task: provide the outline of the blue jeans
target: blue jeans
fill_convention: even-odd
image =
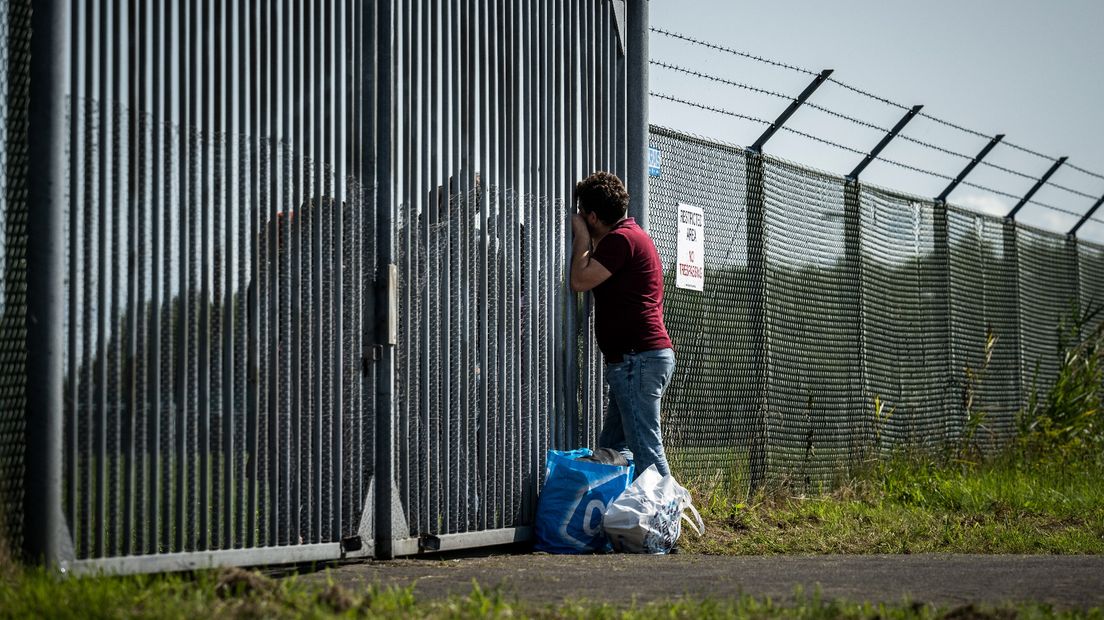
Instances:
[[[599,446],[618,450],[627,458],[634,461],[636,476],[654,463],[662,476],[670,473],[662,442],[660,423],[660,400],[672,376],[675,366],[674,352],[670,348],[624,355],[622,362],[605,364],[605,378],[609,388],[609,403],[598,442]]]

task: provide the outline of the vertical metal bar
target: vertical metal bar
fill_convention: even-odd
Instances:
[[[442,278],[444,367],[442,380],[445,392],[444,425],[445,456],[443,468],[443,493],[446,510],[442,530],[450,534],[461,531],[459,524],[463,510],[460,493],[460,467],[462,448],[462,437],[460,424],[462,372],[460,350],[460,335],[462,328],[459,279],[460,269],[461,192],[459,188],[459,111],[462,95],[458,78],[459,66],[459,20],[457,0],[443,0],[442,5],[442,117],[442,147],[443,157],[442,178],[445,222],[444,229],[444,268]]]
[[[428,202],[430,178],[429,161],[430,157],[429,120],[430,87],[429,82],[429,61],[430,49],[429,14],[430,8],[427,2],[421,2],[418,7],[418,43],[416,59],[418,79],[416,98],[418,102],[417,125],[419,129],[415,159],[417,167],[416,181],[413,194],[417,207],[419,244],[424,250],[420,251],[419,276],[423,286],[428,293],[431,280],[430,262],[431,258],[431,221]],[[426,294],[421,301],[421,312],[419,338],[420,372],[418,376],[420,392],[419,413],[420,420],[419,437],[422,449],[419,453],[421,472],[421,509],[418,514],[418,526],[424,532],[430,532],[432,484],[429,451],[432,445],[430,425],[431,407],[430,375],[433,361],[430,346],[431,320],[430,313],[431,301]]]
[[[83,194],[83,73],[82,16],[83,4],[75,3],[68,14],[69,37],[73,52],[69,56],[70,119],[68,128],[70,145],[69,207],[69,239],[71,254],[68,267],[70,286],[68,313],[71,327],[68,334],[69,388],[72,395],[70,409],[62,416],[65,421],[65,443],[67,482],[66,494],[69,522],[75,530],[75,547],[80,550],[82,508],[79,498],[86,494],[78,493],[81,472],[81,435],[78,428],[83,400],[82,342],[81,335],[84,330],[81,309],[88,307],[87,303],[82,304],[83,288],[81,270],[84,242],[81,231]],[[33,520],[35,513],[25,512],[28,518]],[[43,108],[31,106],[30,110],[42,111]],[[50,76],[48,72],[42,74],[44,80]]]
[[[441,86],[441,165],[438,181],[443,187],[441,208],[444,214],[442,263],[443,267],[439,274],[441,281],[441,303],[442,391],[442,464],[442,531],[449,533],[456,532],[455,521],[457,506],[454,500],[455,485],[454,480],[455,437],[452,422],[456,409],[453,400],[453,384],[455,362],[452,332],[453,328],[452,269],[454,203],[453,136],[456,128],[453,116],[456,96],[453,68],[454,51],[453,46],[454,0],[447,0],[440,5],[439,33],[438,37],[442,42],[439,63]]]
[[[194,0],[181,2],[178,26],[180,35],[180,52],[177,57],[179,80],[179,158],[178,245],[176,249],[179,263],[177,276],[179,285],[174,337],[176,358],[175,377],[176,404],[173,436],[175,453],[170,467],[174,500],[174,518],[169,527],[173,534],[172,551],[185,551],[186,532],[188,528],[184,513],[188,504],[186,490],[188,465],[186,417],[193,404],[193,399],[188,398],[190,386],[195,384],[188,372],[190,364],[189,354],[190,326],[192,314],[191,248],[196,244],[191,226],[193,210],[190,203],[192,191],[191,126],[195,118],[192,96],[196,91],[191,63],[193,28]]]
[[[330,1],[330,13],[334,23],[331,28],[334,34],[330,48],[329,99],[331,103],[329,126],[331,141],[330,156],[334,171],[332,175],[334,232],[333,267],[335,273],[332,297],[334,305],[333,392],[331,441],[332,445],[332,500],[330,532],[331,540],[338,540],[344,536],[343,490],[347,474],[343,445],[345,408],[354,404],[345,402],[345,388],[347,381],[344,365],[344,325],[345,319],[344,298],[345,271],[344,220],[349,199],[346,193],[346,160],[345,139],[352,129],[347,122],[345,106],[346,98],[346,81],[348,56],[346,48],[346,3],[342,0]]]
[[[220,384],[222,363],[221,342],[215,341],[222,329],[215,304],[221,305],[219,294],[222,282],[218,273],[218,254],[226,249],[214,247],[221,242],[219,221],[226,208],[223,203],[225,178],[218,162],[218,123],[221,116],[216,109],[215,91],[222,81],[223,63],[214,61],[223,57],[224,49],[219,46],[216,11],[222,11],[210,0],[203,0],[202,9],[200,43],[197,66],[202,72],[200,110],[201,120],[198,124],[199,146],[201,150],[198,182],[201,186],[198,210],[202,215],[201,234],[200,310],[199,345],[200,427],[197,447],[200,453],[199,494],[194,504],[199,516],[196,549],[208,549],[219,544],[219,478],[217,474],[221,455],[217,447],[219,436],[219,421],[226,413],[216,399],[226,387]],[[225,91],[219,92],[225,98]]]
[[[506,198],[507,185],[517,187],[508,171],[509,158],[507,140],[512,124],[506,124],[511,117],[509,84],[507,80],[506,36],[512,32],[505,0],[498,0],[495,33],[499,35],[495,39],[496,94],[494,110],[498,112],[491,124],[497,138],[494,150],[497,162],[495,184],[498,253],[496,259],[498,298],[497,318],[498,344],[496,370],[498,398],[495,413],[497,419],[495,462],[496,466],[497,494],[495,505],[499,516],[494,521],[494,527],[501,527],[506,508],[507,485],[507,425],[506,420],[510,389],[507,359],[510,325],[507,318],[510,245],[510,234],[507,210],[510,206]]]
[[[93,553],[96,557],[104,557],[107,551],[108,485],[107,481],[109,464],[108,445],[109,412],[108,401],[108,349],[110,345],[107,334],[109,307],[108,235],[111,210],[109,203],[108,168],[111,159],[108,111],[110,109],[109,82],[107,71],[106,33],[105,16],[107,0],[101,0],[94,4],[92,19],[92,48],[94,57],[91,83],[94,95],[98,100],[94,109],[95,127],[95,141],[92,155],[95,159],[93,182],[95,191],[96,239],[94,265],[97,287],[95,303],[96,330],[95,353],[99,363],[94,365],[94,397],[92,434],[95,448],[95,462]]]
[[[768,449],[769,431],[767,419],[769,412],[770,376],[769,368],[771,363],[766,301],[766,283],[768,277],[765,258],[766,218],[763,173],[763,158],[760,153],[748,151],[746,155],[747,229],[748,264],[753,286],[750,321],[756,330],[755,345],[759,353],[756,357],[760,360],[757,370],[756,419],[749,457],[749,489],[753,491],[761,487],[766,478],[769,455]]]
[[[28,161],[28,205],[27,240],[28,277],[27,282],[27,376],[34,379],[27,382],[26,424],[27,442],[24,489],[24,555],[27,560],[55,566],[70,556],[62,504],[63,473],[62,466],[64,324],[64,216],[66,205],[66,97],[70,76],[70,14],[65,2],[42,1],[35,4],[32,19],[29,122]]]
[[[309,153],[304,131],[305,83],[304,66],[306,62],[304,52],[307,48],[306,32],[308,27],[304,3],[291,3],[288,28],[293,32],[290,37],[293,51],[289,59],[289,86],[292,92],[292,99],[288,106],[292,126],[288,138],[291,162],[291,178],[289,202],[286,206],[290,231],[288,249],[292,274],[290,278],[292,341],[294,345],[292,360],[293,386],[291,410],[291,435],[289,439],[294,445],[290,474],[294,479],[289,510],[291,514],[291,544],[303,544],[304,531],[309,525],[309,519],[305,519],[303,508],[309,497],[307,456],[304,456],[304,444],[309,445],[309,429],[303,429],[304,409],[309,407],[309,380],[303,380],[310,367],[304,370],[303,357],[309,354],[306,350],[302,323],[311,316],[305,308],[303,292],[309,285],[309,278],[305,286],[302,274],[309,265],[304,265],[304,219],[309,217],[309,189],[306,185],[306,165],[304,157]]]
[[[114,320],[115,337],[116,412],[117,461],[116,465],[115,506],[118,517],[113,520],[115,536],[114,555],[128,555],[133,553],[135,487],[137,452],[135,431],[138,425],[135,394],[137,373],[131,361],[137,357],[138,304],[134,302],[138,295],[138,274],[142,257],[136,257],[129,270],[125,265],[128,260],[126,249],[135,245],[141,231],[137,213],[138,201],[128,199],[137,194],[136,188],[130,185],[131,139],[139,139],[139,133],[130,121],[130,112],[136,109],[136,102],[132,97],[137,80],[131,77],[129,53],[130,46],[129,35],[134,29],[126,5],[115,0],[115,18],[112,25],[113,37],[120,42],[113,73],[122,77],[113,81],[114,105],[112,112],[112,138],[116,145],[116,176],[112,187],[113,203],[116,207],[114,256],[112,260],[115,283],[113,301],[118,311]]]
[[[475,421],[481,410],[478,405],[479,385],[483,378],[476,372],[484,369],[480,365],[478,340],[480,329],[476,321],[480,310],[473,310],[473,299],[480,299],[474,257],[478,249],[475,239],[475,219],[479,201],[474,168],[476,164],[477,118],[476,100],[479,89],[476,70],[477,46],[477,8],[474,0],[463,0],[463,36],[465,101],[463,112],[461,167],[461,188],[464,193],[463,226],[464,272],[462,277],[464,296],[464,338],[463,353],[468,377],[464,379],[463,397],[464,459],[461,465],[461,474],[465,482],[464,523],[466,529],[474,529],[478,514],[480,479]]]
[[[149,401],[154,409],[149,423],[147,441],[149,446],[150,486],[147,498],[150,535],[144,552],[153,553],[168,540],[164,530],[166,507],[163,498],[166,491],[163,487],[165,458],[160,449],[163,443],[162,422],[169,408],[164,405],[171,392],[164,383],[165,373],[163,368],[162,339],[167,333],[162,331],[164,307],[172,307],[166,301],[165,276],[168,272],[166,257],[169,202],[166,177],[167,155],[170,151],[165,90],[170,72],[166,71],[167,60],[165,50],[171,50],[173,39],[166,31],[166,12],[160,3],[154,3],[152,13],[152,30],[146,44],[146,51],[151,60],[148,76],[151,90],[152,130],[151,150],[152,162],[151,221],[153,267],[151,271],[152,289],[150,349],[149,360],[151,368],[150,396]],[[154,37],[165,45],[153,45]]]
[[[648,83],[649,55],[649,0],[627,0],[627,60],[626,64],[627,106],[627,154],[628,166],[626,172],[630,202],[631,214],[642,228],[649,231],[649,189],[647,165],[649,118],[649,87]]]
[[[570,105],[567,116],[567,124],[570,135],[567,141],[571,147],[567,152],[567,178],[564,185],[564,191],[566,212],[563,217],[564,235],[559,239],[557,255],[564,264],[569,260],[570,242],[566,229],[575,210],[574,201],[574,186],[581,173],[580,154],[582,147],[580,103],[582,88],[582,58],[579,37],[582,28],[579,2],[570,2],[570,27],[567,32],[565,47],[570,59],[570,73],[565,77],[569,86],[567,99]],[[578,418],[578,374],[575,360],[577,344],[577,296],[567,288],[566,278],[556,278],[556,306],[563,320],[564,337],[553,340],[557,343],[557,367],[563,370],[563,388],[561,394],[562,429],[561,446],[568,447],[576,445],[575,422]],[[566,274],[566,265],[557,265],[557,275]]]
[[[438,2],[433,1],[426,6],[424,56],[423,61],[426,88],[425,99],[426,149],[422,154],[426,174],[422,192],[427,197],[423,212],[426,227],[425,248],[425,316],[432,319],[425,322],[426,370],[423,380],[429,399],[424,408],[429,414],[425,430],[428,450],[426,454],[426,489],[429,495],[429,508],[426,532],[439,533],[438,524],[442,518],[442,506],[440,502],[440,447],[440,414],[443,410],[440,395],[440,327],[439,322],[440,295],[439,212],[440,191],[438,172],[439,155],[438,140],[440,131],[437,114],[438,96],[437,80],[439,75],[437,57],[439,39],[437,34]]]
[[[861,186],[857,181],[846,182],[843,189],[844,199],[844,248],[845,270],[853,271],[852,276],[859,284],[858,288],[859,297],[856,307],[856,315],[850,319],[858,325],[860,366],[859,371],[859,383],[866,392],[866,367],[867,353],[865,335],[865,321],[864,300],[861,227]],[[868,455],[861,453],[867,446],[872,445],[871,438],[857,435],[865,430],[867,416],[855,407],[849,414],[848,426],[853,431],[849,437],[849,467],[858,466]]]
[[[407,373],[413,372],[420,356],[415,355],[417,334],[416,311],[413,301],[416,288],[417,276],[415,263],[417,231],[417,216],[412,189],[415,185],[416,163],[413,156],[416,152],[417,86],[415,67],[415,47],[417,43],[415,28],[414,7],[409,3],[402,3],[400,32],[402,39],[402,119],[395,131],[396,138],[401,134],[400,173],[395,177],[401,188],[395,207],[402,210],[401,226],[403,234],[402,257],[404,285],[403,323],[406,327],[403,343],[403,370]],[[419,393],[416,382],[410,381],[404,387],[401,418],[402,431],[399,437],[404,489],[403,496],[407,503],[408,521],[416,520],[420,504],[420,498],[418,481],[420,470],[417,458],[417,411]],[[407,536],[408,532],[396,532],[394,536]],[[393,499],[387,494],[386,501],[390,503]]]
[[[476,161],[477,187],[477,204],[480,220],[480,239],[478,264],[480,299],[487,300],[479,305],[480,318],[479,353],[480,382],[479,387],[478,475],[479,483],[478,495],[480,510],[476,524],[476,529],[488,529],[491,504],[488,494],[493,487],[489,483],[490,470],[488,466],[490,407],[491,394],[489,385],[492,379],[489,350],[490,315],[489,246],[490,241],[488,212],[490,208],[490,167],[488,157],[490,133],[489,128],[489,98],[491,93],[488,66],[490,58],[489,36],[491,32],[491,22],[489,18],[488,3],[479,3],[479,19],[476,25],[478,56],[479,108],[478,117],[479,147]]]
[[[248,217],[242,222],[249,256],[245,260],[248,277],[247,326],[247,358],[242,378],[247,394],[245,402],[248,449],[248,467],[242,474],[247,490],[239,540],[244,547],[262,546],[265,539],[266,517],[271,505],[260,498],[262,445],[261,434],[262,403],[261,392],[265,372],[272,375],[274,368],[269,365],[262,366],[261,349],[265,333],[260,312],[262,281],[261,261],[268,257],[262,251],[265,231],[262,206],[263,183],[270,171],[262,163],[262,150],[268,135],[261,119],[268,113],[263,97],[267,79],[268,64],[263,56],[266,27],[262,19],[269,2],[253,3],[241,0],[239,34],[243,52],[239,58],[238,75],[248,75],[249,86],[240,111],[243,131],[247,131],[248,155],[252,177],[248,181]],[[264,454],[266,463],[271,461],[272,453]]]
[[[375,326],[377,345],[380,349],[376,386],[375,519],[376,539],[375,554],[378,559],[391,559],[394,555],[394,526],[391,487],[393,479],[394,439],[394,346],[389,340],[389,323],[392,319],[388,291],[390,277],[379,277],[376,293],[377,322]],[[375,4],[377,43],[375,52],[376,92],[376,126],[377,136],[375,158],[377,174],[376,195],[378,274],[387,274],[394,259],[392,162],[393,142],[396,132],[392,112],[394,83],[392,56],[394,31],[391,0],[384,0]]]
[[[286,135],[286,91],[284,77],[286,66],[283,42],[287,42],[282,2],[263,3],[261,27],[261,65],[265,88],[260,88],[264,145],[266,153],[267,195],[262,194],[262,204],[268,203],[267,218],[261,223],[267,249],[269,291],[267,315],[268,332],[266,345],[268,406],[267,411],[267,448],[268,454],[267,489],[262,501],[269,505],[267,546],[275,546],[280,542],[286,523],[280,517],[290,483],[285,476],[281,476],[290,457],[281,444],[282,421],[285,413],[283,393],[287,388],[282,381],[288,352],[281,350],[283,284],[279,277],[282,261],[279,242],[282,238],[279,212],[286,180],[283,176],[283,140]]]
[[[948,209],[945,200],[936,200],[933,205],[933,254],[938,268],[939,285],[944,296],[944,303],[941,309],[948,335],[944,372],[946,373],[943,408],[957,420],[963,420],[960,414],[961,398],[952,387],[956,385],[956,359],[951,292],[952,283]],[[864,344],[865,350],[865,330],[863,330]],[[948,440],[958,439],[947,437]]]
[[[1014,220],[1006,218],[1002,224],[1002,237],[1005,262],[1012,264],[1015,281],[1014,300],[1014,310],[1016,318],[1015,346],[1017,363],[1016,382],[1016,398],[1021,407],[1026,406],[1025,402],[1027,386],[1024,380],[1025,370],[1025,357],[1023,347],[1023,336],[1025,327],[1021,300],[1023,296],[1021,274],[1023,267],[1020,261],[1018,226]]]
[[[155,359],[150,354],[154,345],[152,336],[157,322],[157,315],[153,309],[157,304],[156,293],[150,283],[156,278],[156,254],[152,231],[155,221],[153,172],[156,153],[151,147],[156,133],[152,89],[152,71],[151,40],[154,35],[153,6],[140,7],[134,18],[134,31],[139,34],[136,48],[138,89],[136,104],[132,110],[132,121],[137,127],[139,138],[138,164],[140,168],[138,188],[138,208],[142,231],[139,242],[147,252],[140,260],[141,267],[138,275],[140,292],[131,307],[133,312],[140,313],[138,332],[144,343],[135,353],[132,359],[140,368],[137,372],[144,378],[135,395],[135,402],[141,402],[141,427],[135,426],[136,440],[144,442],[137,456],[138,480],[135,486],[135,519],[137,523],[134,545],[127,553],[148,553],[154,532],[149,528],[155,516],[149,505],[152,470],[150,459],[153,447],[149,430],[158,414],[158,401],[151,396],[157,375]],[[136,437],[139,430],[144,431],[144,437]]]
[[[244,487],[237,486],[240,453],[247,447],[236,442],[237,419],[240,415],[235,397],[238,389],[235,370],[237,365],[236,334],[246,327],[237,322],[237,297],[236,263],[243,248],[238,247],[236,231],[239,226],[241,203],[238,196],[242,157],[237,147],[239,128],[237,115],[241,104],[243,85],[237,72],[241,40],[235,40],[235,30],[240,19],[238,2],[231,0],[222,4],[216,26],[219,38],[215,47],[219,64],[216,81],[221,105],[216,115],[215,149],[216,175],[222,175],[224,191],[221,200],[224,209],[223,236],[214,242],[224,244],[222,284],[222,300],[215,300],[222,305],[221,430],[221,515],[212,514],[212,520],[221,516],[221,527],[214,539],[220,549],[235,548],[236,505],[242,503]]]
[[[308,109],[307,152],[310,159],[305,169],[309,191],[309,203],[305,210],[309,219],[310,267],[309,313],[310,321],[309,358],[311,362],[310,402],[309,407],[310,437],[308,460],[307,505],[309,542],[316,543],[322,541],[323,471],[323,420],[325,413],[324,396],[324,345],[322,323],[324,311],[322,230],[324,225],[323,185],[323,171],[322,64],[322,26],[324,19],[322,12],[322,0],[313,0],[309,5],[310,15],[307,28],[309,35],[306,84]]]

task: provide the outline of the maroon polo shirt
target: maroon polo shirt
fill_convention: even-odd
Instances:
[[[591,255],[591,260],[595,260],[612,274],[607,280],[593,289],[596,313],[596,340],[608,361],[619,361],[622,354],[668,348],[673,347],[663,321],[663,267],[653,241],[644,230],[639,227],[633,218],[625,218],[616,224],[598,244]]]

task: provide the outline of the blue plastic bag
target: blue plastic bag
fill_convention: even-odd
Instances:
[[[631,464],[627,467],[575,460],[592,454],[591,450],[584,448],[570,451],[549,450],[546,462],[546,479],[538,501],[535,529],[536,549],[552,553],[577,554],[608,550],[611,546],[602,526],[602,521],[607,505],[619,496],[627,487],[632,479],[633,468]]]

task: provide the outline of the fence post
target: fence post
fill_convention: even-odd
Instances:
[[[763,175],[764,169],[763,156],[758,152],[749,150],[745,152],[746,160],[747,225],[748,268],[754,282],[751,306],[751,320],[757,331],[754,345],[759,353],[757,406],[758,416],[749,454],[749,485],[752,492],[761,487],[766,477],[768,464],[767,431],[770,350],[766,308],[766,284],[767,278],[765,254],[765,203]]]
[[[857,304],[854,318],[857,325],[859,344],[859,365],[858,369],[859,407],[852,407],[848,414],[851,432],[848,439],[849,465],[856,466],[865,456],[864,451],[870,418],[866,413],[866,377],[865,296],[862,265],[861,242],[861,185],[857,180],[847,179],[844,186],[844,268],[849,273],[853,273],[859,283]]]
[[[1079,323],[1086,310],[1082,305],[1083,300],[1081,292],[1082,290],[1080,256],[1077,237],[1073,235],[1066,235],[1065,246],[1070,264],[1070,276],[1072,280],[1074,311],[1075,309],[1076,314],[1074,318],[1078,323],[1079,330],[1078,334],[1079,338],[1085,335]]]
[[[375,51],[376,125],[375,161],[377,236],[377,284],[375,292],[375,323],[376,391],[375,414],[376,435],[374,480],[374,523],[375,535],[374,556],[379,559],[394,558],[394,545],[392,491],[395,440],[394,433],[394,362],[395,348],[393,328],[397,319],[393,305],[395,278],[394,262],[392,160],[394,128],[392,110],[393,71],[392,50],[394,35],[392,25],[392,2],[386,0],[376,4],[376,47]]]
[[[965,422],[960,412],[956,410],[956,403],[961,403],[957,389],[955,354],[955,344],[952,315],[951,284],[948,209],[944,198],[937,198],[933,204],[934,259],[940,274],[940,284],[944,297],[943,311],[948,335],[946,355],[946,387],[944,391],[944,400],[943,411],[950,412],[959,423]],[[954,428],[956,439],[962,428]],[[1000,140],[998,136],[990,145]],[[968,170],[959,176],[964,177]],[[951,187],[944,194],[948,194]]]
[[[1016,320],[1015,346],[1017,362],[1017,399],[1022,409],[1025,404],[1025,363],[1022,342],[1023,328],[1023,317],[1021,299],[1021,268],[1019,256],[1017,225],[1014,219],[1006,218],[1003,222],[1003,240],[1006,269],[1010,265],[1015,279],[1014,296],[1014,309]]]
[[[63,258],[66,246],[63,234],[66,203],[66,133],[69,73],[70,14],[67,3],[51,0],[33,2],[30,72],[29,113],[28,189],[27,264],[27,377],[26,424],[26,452],[24,486],[24,554],[27,560],[65,569],[64,561],[73,557],[62,506],[63,478],[62,470],[64,317],[63,310],[64,289]]]
[[[630,213],[644,230],[649,230],[649,197],[647,152],[648,144],[648,114],[649,92],[648,81],[649,59],[649,0],[629,0],[627,4],[627,90],[627,126],[628,190],[630,197]]]

